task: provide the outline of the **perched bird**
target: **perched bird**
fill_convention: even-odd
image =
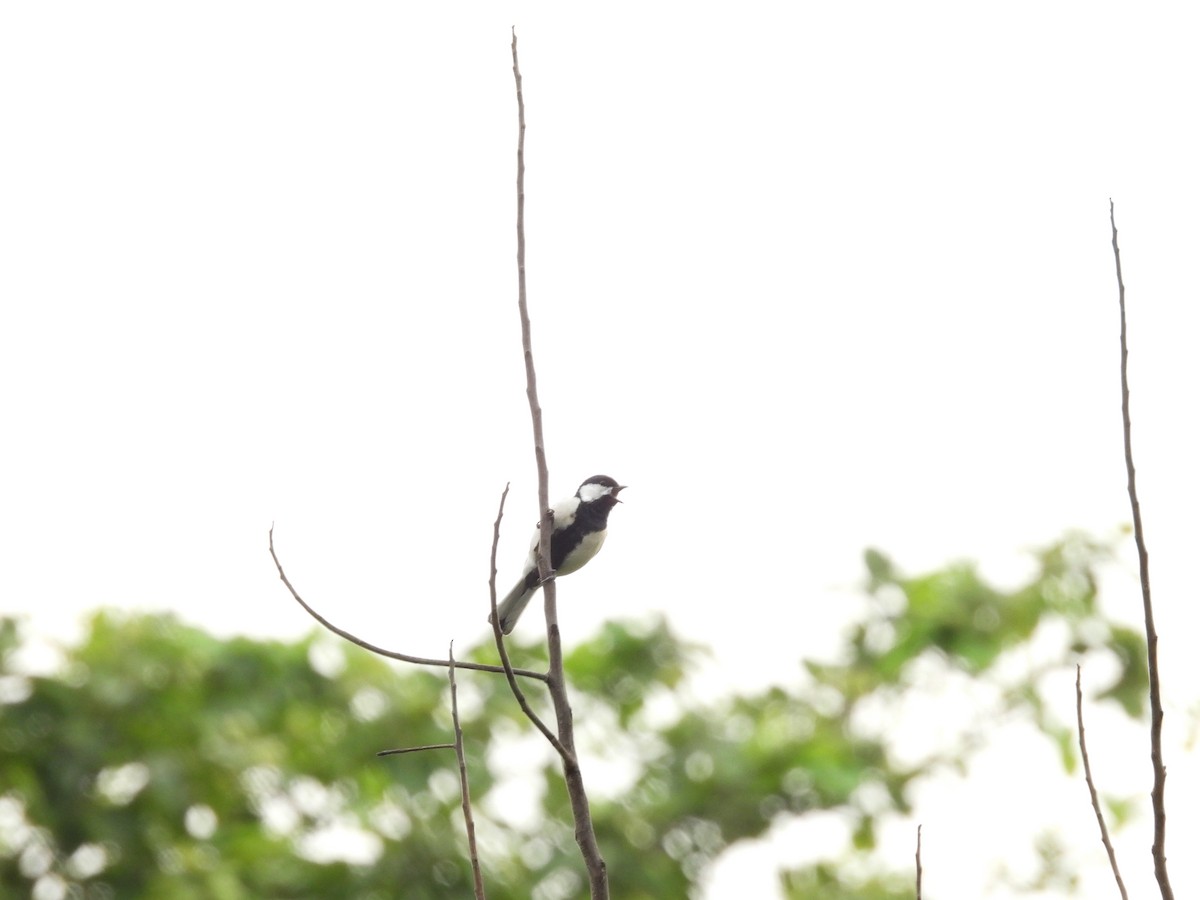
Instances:
[[[605,541],[608,514],[620,500],[616,496],[624,487],[608,476],[598,475],[586,480],[572,497],[554,506],[550,553],[550,564],[555,576],[567,575],[579,569],[594,557]],[[541,584],[537,564],[540,532],[535,530],[521,579],[497,607],[501,630],[506,634],[511,633],[518,619]]]

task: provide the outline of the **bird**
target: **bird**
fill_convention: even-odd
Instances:
[[[554,506],[550,550],[550,566],[553,577],[570,574],[578,570],[594,557],[606,539],[608,514],[620,501],[617,496],[626,487],[607,475],[595,475],[584,481],[573,496]],[[535,529],[529,554],[519,581],[496,608],[502,633],[510,634],[530,600],[541,586],[537,562],[540,534],[540,529]]]

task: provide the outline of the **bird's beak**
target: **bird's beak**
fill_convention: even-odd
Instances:
[[[618,498],[615,496],[622,491],[628,486],[618,486],[613,492],[614,497],[617,502],[623,502]]]

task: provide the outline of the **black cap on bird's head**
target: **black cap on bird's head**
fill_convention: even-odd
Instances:
[[[619,484],[615,479],[605,475],[596,475],[586,480],[579,488],[576,495],[584,503],[590,503],[605,499],[610,506],[620,501],[617,494],[627,487]]]

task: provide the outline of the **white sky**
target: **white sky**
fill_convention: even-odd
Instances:
[[[295,637],[311,627],[276,580],[265,547],[270,522],[295,585],[342,625],[394,648],[431,655],[484,634],[488,544],[500,490],[513,482],[500,580],[515,578],[537,510],[515,299],[513,200],[515,117],[507,29],[518,26],[529,118],[527,197],[530,299],[554,495],[601,471],[630,485],[599,560],[559,592],[565,633],[587,635],[604,619],[661,612],[681,634],[713,646],[715,683],[744,688],[794,676],[799,656],[826,653],[854,607],[863,547],[879,546],[911,572],[972,556],[998,577],[1020,577],[1023,551],[1078,526],[1106,536],[1128,519],[1119,433],[1116,300],[1106,203],[1116,200],[1130,307],[1136,450],[1156,581],[1173,748],[1197,705],[1196,663],[1182,639],[1196,628],[1194,561],[1200,449],[1195,420],[1200,130],[1195,127],[1197,21],[1184,6],[899,4],[482,4],[203,3],[7,4],[0,11],[0,413],[5,433],[0,491],[0,604],[58,635],[97,605],[170,610],[223,634]],[[1058,785],[1025,797],[1005,780],[1056,767],[1052,754],[1019,761],[998,736],[992,774],[928,792],[923,821],[928,896],[973,896],[1005,849],[997,821],[1020,848],[1036,830],[1020,811],[1053,812]],[[1184,849],[1186,780],[1200,762],[1176,748],[1171,777],[1176,894],[1200,892],[1200,875]],[[1066,783],[1061,802],[1087,863],[1102,863],[1081,784]],[[712,900],[771,892],[770,868],[713,882]],[[1150,889],[1145,832],[1122,834],[1131,891]],[[1106,600],[1132,619],[1139,600],[1127,565]],[[1127,791],[1149,789],[1143,736],[1133,735]],[[906,829],[891,857],[910,858]],[[796,842],[772,850],[794,863]]]

